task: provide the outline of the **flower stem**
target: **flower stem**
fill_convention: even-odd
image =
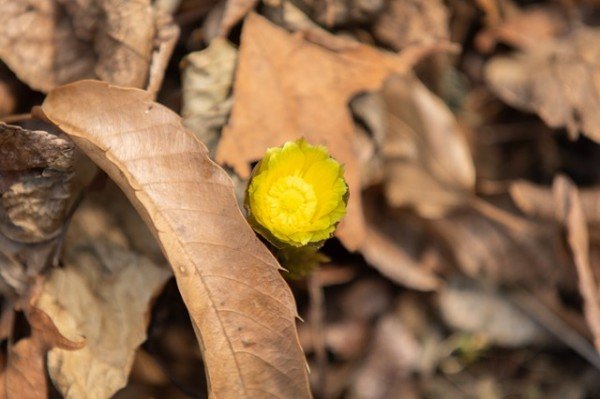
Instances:
[[[318,270],[313,270],[308,276],[307,280],[310,300],[310,311],[309,318],[311,326],[313,343],[316,357],[317,369],[317,381],[316,396],[322,398],[327,398],[327,383],[326,379],[327,363],[327,355],[326,350],[324,320],[325,316],[324,297],[323,287],[319,277]]]

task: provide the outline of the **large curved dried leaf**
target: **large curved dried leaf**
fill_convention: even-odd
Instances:
[[[226,173],[208,158],[206,148],[193,134],[182,127],[180,118],[168,109],[151,101],[148,93],[138,90],[113,87],[101,82],[85,81],[54,89],[41,106],[45,116],[62,129],[101,167],[117,182],[153,231],[173,269],[183,298],[189,311],[206,362],[211,398],[267,397],[304,398],[310,396],[305,362],[295,331],[295,307],[292,294],[280,275],[277,262],[252,231],[237,206],[231,182]]]
[[[17,75],[21,80],[37,90],[47,91],[56,86],[80,79],[97,77],[115,84],[137,87],[147,87],[156,91],[178,35],[178,29],[166,15],[153,7],[150,0],[127,1],[115,0],[95,0],[77,1],[55,0],[0,0],[0,57]]]
[[[515,107],[537,113],[547,125],[553,128],[565,127],[574,138],[581,132],[596,142],[600,142],[600,113],[597,112],[600,107],[600,86],[598,82],[600,55],[600,29],[580,27],[567,36],[551,41],[547,41],[514,56],[493,58],[486,67],[486,79],[492,89],[502,100]]]

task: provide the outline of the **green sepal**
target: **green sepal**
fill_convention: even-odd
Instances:
[[[310,245],[302,247],[290,247],[279,249],[277,252],[277,257],[280,263],[289,273],[286,277],[293,279],[300,279],[306,277],[311,272],[316,269],[322,264],[331,261],[328,257],[319,251],[319,247],[317,247]]]

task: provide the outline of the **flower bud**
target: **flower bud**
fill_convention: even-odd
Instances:
[[[254,228],[274,245],[281,248],[287,246],[300,247],[310,244],[318,246],[332,235],[337,225],[345,214],[348,195],[348,187],[343,177],[344,167],[329,155],[327,148],[323,146],[313,146],[303,139],[286,143],[281,147],[267,149],[266,155],[255,167],[247,192],[246,200],[250,221]]]

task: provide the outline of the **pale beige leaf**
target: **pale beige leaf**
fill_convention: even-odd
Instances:
[[[209,149],[213,150],[216,146],[219,133],[225,123],[231,107],[230,93],[233,81],[234,71],[237,59],[237,50],[224,38],[214,38],[206,49],[188,54],[182,61],[182,116],[185,127],[193,131],[196,135]]]
[[[323,46],[324,42],[332,43],[331,37],[325,40],[322,34],[318,35],[319,45],[307,40],[300,35],[291,34],[256,14],[251,14],[246,18],[242,33],[232,113],[229,123],[224,129],[222,138],[217,149],[217,160],[232,166],[237,173],[244,178],[249,178],[251,162],[261,159],[268,147],[274,147],[303,136],[311,143],[327,145],[334,157],[345,165],[345,174],[350,190],[348,213],[338,229],[338,235],[349,249],[357,249],[364,239],[365,234],[361,203],[359,166],[354,145],[354,126],[348,103],[352,96],[364,91],[372,91],[378,89],[387,77],[395,73],[405,73],[423,56],[435,48],[412,48],[398,55],[380,51],[373,47],[346,40],[342,46],[332,49]]]
[[[574,139],[581,132],[596,142],[600,142],[600,77],[600,29],[581,27],[572,31],[569,35],[550,41],[543,42],[531,48],[526,52],[507,57],[501,56],[493,58],[487,65],[485,71],[486,80],[491,88],[502,100],[515,107],[537,113],[547,125],[553,128],[566,128]]]
[[[211,398],[245,398],[266,397],[305,398],[310,396],[305,359],[298,342],[295,326],[295,306],[293,296],[279,273],[279,266],[273,256],[258,239],[241,214],[233,194],[232,183],[227,174],[208,158],[206,147],[190,132],[184,129],[178,116],[166,108],[150,100],[150,95],[144,91],[114,87],[101,82],[83,81],[56,89],[49,94],[41,107],[45,116],[62,129],[120,186],[154,233],[173,269],[181,294],[190,314],[206,362]]]
[[[385,189],[388,200],[392,206],[413,206],[421,215],[429,217],[439,217],[452,208],[465,203],[475,185],[475,169],[466,138],[455,118],[443,101],[428,90],[420,81],[413,77],[395,77],[387,82],[383,91],[387,111],[388,133],[382,148],[382,152],[387,170]]]
[[[438,301],[441,314],[446,323],[454,329],[480,335],[493,344],[508,347],[520,347],[547,339],[547,333],[534,321],[528,315],[524,313],[500,293],[492,289],[483,287],[474,281],[456,279],[443,286],[439,293]]]
[[[50,349],[47,356],[49,373],[56,386],[65,398],[109,398],[118,390],[125,386],[133,361],[135,350],[146,338],[149,302],[170,275],[168,271],[157,266],[148,260],[101,239],[97,239],[69,251],[65,260],[67,267],[53,269],[35,305],[47,314],[65,337],[75,340],[79,337],[85,337],[86,344],[83,348],[71,351],[59,348]]]

